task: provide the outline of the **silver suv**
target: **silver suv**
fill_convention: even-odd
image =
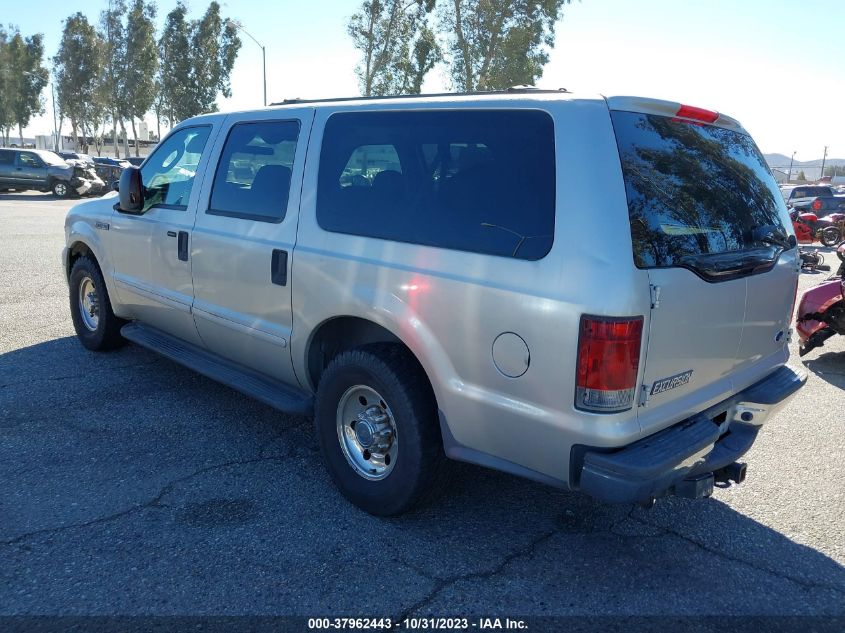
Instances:
[[[64,260],[70,287],[70,306],[79,341],[90,350],[104,350],[130,340],[286,412],[312,416],[326,465],[342,494],[368,512],[388,516],[406,511],[430,488],[445,457],[479,464],[615,502],[649,502],[662,495],[708,496],[717,481],[743,481],[746,465],[736,462],[754,442],[760,427],[807,379],[785,366],[799,268],[795,241],[782,197],[758,148],[735,119],[678,103],[626,97],[577,96],[560,91],[516,90],[479,95],[289,102],[258,111],[203,116],[181,122],[142,165],[125,170],[118,192],[78,205],[67,215]]]

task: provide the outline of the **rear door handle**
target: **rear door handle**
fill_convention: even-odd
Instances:
[[[275,249],[272,251],[271,264],[271,280],[274,285],[286,286],[287,280],[287,268],[288,254],[286,250]]]
[[[188,232],[184,231],[179,231],[178,236],[178,259],[181,261],[188,261]]]

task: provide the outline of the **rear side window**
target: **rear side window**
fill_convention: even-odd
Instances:
[[[332,114],[326,124],[320,160],[317,199],[317,219],[322,228],[331,231],[472,252],[530,260],[540,259],[549,252],[553,239],[555,215],[555,164],[553,120],[547,113],[533,110],[461,110],[404,112],[388,111]]]
[[[268,222],[279,222],[284,219],[287,209],[291,180],[292,169],[299,130],[299,123],[295,121],[268,121],[237,124],[232,127],[223,149],[215,176],[208,213]]]
[[[198,164],[210,133],[210,126],[182,128],[168,136],[145,162],[141,170],[142,181],[145,189],[144,208],[148,209],[155,206],[180,210],[186,210],[195,178]]]
[[[710,125],[703,125],[657,115],[613,111],[611,115],[618,145],[627,195],[635,262],[641,268],[682,266],[699,271],[706,269],[716,276],[734,266],[750,262],[752,255],[770,260],[777,255],[773,241],[786,242],[788,220],[782,197],[763,157],[751,138],[743,133]],[[717,262],[714,256],[735,254],[733,258],[723,257]]]

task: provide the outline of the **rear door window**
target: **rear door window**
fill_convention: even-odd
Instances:
[[[612,116],[625,182],[635,262],[641,268],[668,267],[687,267],[709,280],[727,279],[760,270],[762,265],[774,262],[781,251],[789,246],[786,229],[788,218],[782,197],[761,153],[747,134],[711,125],[703,125],[658,115],[613,111]]]
[[[232,127],[222,152],[215,176],[208,213],[268,222],[281,222],[286,215],[296,145],[299,132],[299,124],[295,121],[265,121],[237,124]]]
[[[553,122],[547,113],[535,110],[434,110],[409,112],[395,111],[336,113],[326,123],[320,159],[317,199],[317,218],[321,227],[330,231],[478,253],[530,260],[540,259],[549,252],[553,239],[555,216],[555,155]]]

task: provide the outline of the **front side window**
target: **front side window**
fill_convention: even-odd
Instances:
[[[182,210],[186,209],[195,179],[197,168],[211,129],[208,125],[181,129],[171,134],[165,140],[146,161],[141,169],[142,180],[145,191],[144,210],[157,206]]]
[[[320,159],[317,198],[317,221],[324,230],[457,250],[529,260],[542,259],[552,247],[555,217],[555,155],[553,121],[547,113],[534,110],[434,110],[409,112],[395,111],[336,113],[326,123]]]
[[[267,121],[261,122],[236,124],[231,129],[222,152],[215,176],[208,213],[269,222],[279,222],[284,219],[287,209],[293,164],[299,129],[298,121]]]
[[[4,164],[9,165],[14,164],[14,153],[9,151],[4,151],[0,150],[0,165]]]
[[[36,168],[42,167],[43,163],[36,155],[29,153],[22,153],[19,155],[21,164],[25,167]]]

